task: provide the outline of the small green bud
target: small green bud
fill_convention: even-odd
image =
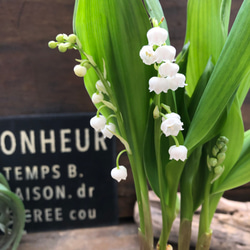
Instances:
[[[58,34],[56,37],[56,41],[61,42],[59,43],[64,42],[64,35],[62,34]]]
[[[227,146],[225,145],[220,151],[221,153],[225,153],[227,150]]]
[[[76,35],[74,34],[70,34],[68,37],[68,42],[72,44],[75,44],[76,42]]]
[[[52,49],[55,49],[56,48],[58,43],[54,41],[50,41],[48,44],[48,47]]]
[[[214,173],[217,175],[221,175],[223,173],[224,169],[225,168],[220,165],[216,166],[214,169]]]
[[[219,140],[225,143],[226,145],[229,141],[229,139],[228,138],[224,136],[220,136],[218,140]]]
[[[158,106],[157,105],[154,109],[153,114],[153,118],[156,119],[160,117],[160,114]]]
[[[217,156],[218,164],[220,164],[225,160],[226,156],[226,154],[224,153],[219,153]]]
[[[221,141],[217,140],[216,145],[219,149],[222,149],[224,147],[225,143]]]
[[[220,150],[219,149],[216,145],[212,148],[212,152],[213,156],[216,156]]]
[[[65,46],[65,45],[61,43],[61,44],[58,45],[58,50],[63,53],[67,51],[67,46]]]
[[[207,160],[210,162],[208,162],[210,166],[215,167],[216,166],[218,162],[216,158],[212,158],[212,157]]]

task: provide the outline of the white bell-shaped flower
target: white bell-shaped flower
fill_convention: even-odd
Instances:
[[[96,83],[96,89],[100,92],[104,93],[108,95],[108,93],[102,81],[100,80],[99,79]],[[108,85],[111,86],[110,82],[108,82]]]
[[[96,89],[100,92],[107,94],[108,94],[104,85],[102,81],[100,80],[99,79],[96,83]]]
[[[110,123],[106,125],[105,126],[101,131],[103,134],[105,139],[106,137],[110,139],[113,137],[113,133],[111,133],[116,131],[116,126],[112,123]]]
[[[120,165],[119,167],[116,167],[111,170],[111,174],[112,178],[118,181],[119,183],[122,180],[126,180],[127,176],[127,170],[124,166]]]
[[[86,67],[83,66],[79,64],[77,65],[75,65],[73,70],[74,70],[75,75],[79,77],[84,77],[86,75],[87,71]]]
[[[184,161],[187,159],[187,153],[188,151],[186,147],[182,145],[178,146],[174,145],[170,147],[168,153],[169,151],[170,159],[171,160],[173,159],[177,161],[179,160]]]
[[[177,73],[177,74],[171,77],[168,77],[167,80],[168,88],[174,91],[178,88],[180,87],[184,87],[188,84],[185,84],[185,76],[183,74]]]
[[[151,79],[150,77],[149,84],[149,88],[150,92],[154,91],[156,94],[160,94],[162,92],[167,92],[168,89],[167,84],[166,78],[156,77],[152,77]]]
[[[106,118],[104,116],[100,115],[101,116],[95,116],[90,119],[90,123],[91,127],[92,127],[98,132],[99,132],[103,129],[104,129],[106,122]]]
[[[176,136],[177,136],[180,130],[183,130],[182,126],[183,124],[180,119],[180,116],[177,114],[172,112],[172,113],[166,115],[167,120],[164,117],[162,118],[161,129],[165,136],[171,136],[169,135]]]
[[[178,64],[170,62],[171,61],[166,61],[166,62],[161,64],[158,69],[158,71],[161,77],[165,77],[169,76],[171,77],[175,75],[176,75],[179,70],[179,68]]]
[[[168,33],[166,29],[159,27],[153,27],[147,32],[148,44],[154,46],[152,45],[156,45],[160,46],[165,43],[168,37]]]
[[[155,54],[154,50],[153,50],[152,46],[148,45],[144,46],[143,46],[139,53],[140,56],[144,64],[149,65],[154,64],[155,62],[156,57]]]
[[[93,103],[95,104],[99,103],[104,100],[104,97],[102,93],[101,92],[99,93],[95,93],[91,96],[93,97],[91,98]]]
[[[169,45],[164,45],[159,47],[155,50],[156,62],[159,63],[163,62],[168,61],[172,62],[174,59],[176,54],[176,50],[173,46]]]

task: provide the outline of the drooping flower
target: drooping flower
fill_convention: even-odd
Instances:
[[[184,161],[187,159],[187,153],[188,151],[186,147],[182,145],[178,146],[174,145],[169,148],[170,161],[171,160],[173,159],[177,161],[179,160]]]
[[[108,95],[108,93],[102,81],[100,80],[99,79],[96,83],[96,88],[98,91]],[[111,85],[109,81],[108,83],[109,87]]]
[[[154,50],[153,50],[152,46],[148,45],[144,46],[143,46],[139,53],[140,56],[144,64],[149,65],[154,64],[155,62],[156,57],[155,54]]]
[[[168,61],[172,62],[174,59],[176,54],[176,50],[173,46],[169,45],[164,45],[159,47],[155,50],[156,62],[159,63],[163,62]]]
[[[112,178],[118,181],[119,183],[122,180],[126,180],[127,176],[127,170],[124,166],[120,165],[119,167],[116,167],[111,170],[111,174]]]
[[[185,76],[183,74],[177,73],[177,74],[171,77],[169,77],[167,78],[167,82],[168,88],[174,91],[178,88],[180,87],[184,87],[188,84],[185,83]]]
[[[74,73],[79,77],[84,77],[86,75],[87,71],[86,67],[83,66],[79,64],[77,65],[75,65],[74,69]]]
[[[94,93],[91,98],[92,102],[95,104],[99,103],[104,100],[104,97],[102,93],[101,92],[99,93]]]
[[[178,64],[170,62],[171,61],[167,61],[163,63],[159,66],[158,71],[161,77],[165,77],[169,76],[171,77],[175,75],[176,75],[179,70],[179,68]]]
[[[113,137],[113,133],[111,132],[115,132],[116,128],[114,124],[112,123],[110,123],[106,125],[105,126],[101,131],[103,134],[105,139],[106,137],[110,139]]]
[[[152,77],[151,79],[150,77],[149,84],[149,88],[150,92],[154,91],[156,94],[160,94],[162,92],[167,92],[168,89],[167,84],[166,78],[156,77]]]
[[[147,36],[149,45],[156,45],[160,46],[165,43],[168,37],[168,33],[166,29],[159,27],[153,27],[147,32]]]
[[[101,116],[95,116],[90,119],[90,123],[91,127],[92,127],[98,132],[99,132],[103,129],[104,129],[106,122],[106,118],[104,116],[100,115]]]
[[[162,118],[161,129],[163,133],[167,136],[173,135],[171,136],[177,136],[180,130],[183,130],[182,126],[183,124],[180,119],[180,116],[177,114],[172,112],[172,113],[166,115],[167,120],[164,117]]]

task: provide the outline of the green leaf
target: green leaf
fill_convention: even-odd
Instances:
[[[233,99],[236,92],[240,84],[245,84],[246,82],[242,80],[249,74],[250,68],[249,60],[250,48],[250,31],[248,27],[250,23],[250,16],[245,9],[250,9],[250,1],[244,1],[235,21],[225,45],[219,58],[198,106],[191,124],[184,144],[189,148],[190,152],[197,145],[213,137],[213,129],[220,124],[224,120],[221,120],[222,115],[226,108]]]
[[[125,131],[122,135],[127,139],[132,151],[136,150],[139,156],[141,154],[145,130],[148,116],[150,95],[148,89],[148,81],[155,72],[153,68],[142,63],[139,54],[141,47],[147,43],[146,33],[151,26],[142,1],[136,0],[132,2],[120,0],[78,0],[75,11],[74,18],[75,31],[81,42],[83,47],[87,54],[91,55],[99,67],[103,64],[104,58],[107,74],[107,79],[111,84],[112,97],[117,108],[122,114]],[[90,96],[96,91],[95,84],[98,79],[93,69],[90,69],[84,79],[85,85]]]
[[[238,98],[236,97],[229,112],[226,123],[221,132],[220,135],[225,136],[229,139],[229,143],[227,145],[226,158],[223,164],[225,167],[225,169],[223,173],[220,177],[213,185],[213,190],[216,190],[218,186],[228,174],[234,165],[237,161],[241,152],[242,147],[244,138],[244,128],[242,116],[239,101],[238,103]],[[232,131],[238,131],[233,133],[232,132]]]
[[[186,88],[189,95],[191,96],[200,77],[204,69],[209,58],[212,57],[213,64],[216,63],[220,55],[222,49],[227,37],[228,31],[229,14],[231,5],[231,0],[202,0],[204,1],[188,0],[187,17],[187,29],[186,34],[185,43],[190,41],[190,47],[188,63],[187,74],[186,76],[188,85]]]
[[[158,171],[156,159],[154,136],[154,119],[152,119],[153,113],[154,105],[151,105],[151,108],[149,112],[149,117],[146,131],[145,135],[144,148],[143,161],[144,159],[144,166],[147,178],[152,189],[159,198],[160,196],[160,192],[158,175]]]
[[[201,98],[203,94],[209,80],[214,68],[214,66],[211,60],[211,58],[209,58],[209,59],[206,66],[204,71],[199,80],[192,96],[189,105],[189,114],[191,120],[197,108]]]
[[[243,146],[239,159],[223,181],[216,189],[216,193],[225,191],[245,184],[249,182],[250,182],[250,130],[248,130],[245,134]]]
[[[237,96],[239,100],[240,105],[241,107],[249,90],[250,86],[250,71],[249,71],[242,80],[240,84],[240,86],[237,92]]]

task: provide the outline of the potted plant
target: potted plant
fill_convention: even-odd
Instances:
[[[74,35],[58,34],[55,41],[48,42],[50,48],[58,48],[60,52],[65,52],[69,49],[78,49],[81,57],[74,69],[77,76],[84,77],[84,84],[93,102],[97,108],[97,114],[90,121],[92,127],[109,138],[116,136],[124,145],[124,149],[117,157],[117,165],[111,172],[112,177],[119,181],[127,176],[126,167],[119,165],[119,158],[122,153],[126,152],[130,161],[139,205],[140,222],[139,235],[142,249],[153,249],[153,235],[148,194],[148,183],[160,199],[163,226],[157,249],[165,250],[173,222],[179,210],[181,219],[178,246],[180,250],[189,249],[192,219],[194,213],[198,207],[202,206],[200,218],[199,231],[196,249],[209,249],[212,232],[210,225],[217,205],[224,191],[244,184],[250,181],[250,131],[245,132],[240,109],[250,87],[250,66],[249,62],[250,48],[249,12],[250,4],[248,0],[244,0],[229,35],[228,30],[231,0],[189,0],[187,8],[187,28],[183,49],[176,57],[176,49],[171,45],[167,30],[167,21],[158,0],[135,0],[131,1],[117,0],[76,0],[73,21]],[[177,196],[179,186],[181,194],[180,201]]]

